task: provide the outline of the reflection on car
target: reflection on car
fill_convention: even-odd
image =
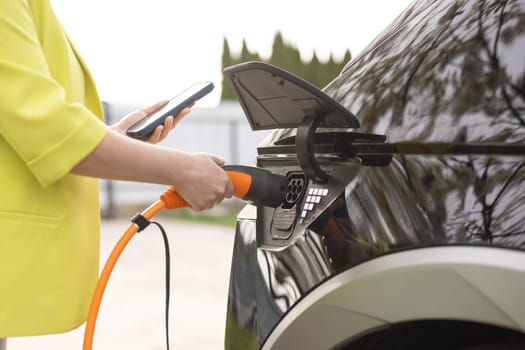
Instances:
[[[525,339],[525,103],[525,1],[468,0],[422,1],[415,1],[322,91],[278,68],[253,61],[224,70],[253,129],[276,129],[258,148],[257,166],[289,177],[288,195],[278,208],[246,206],[238,216],[229,290],[225,344],[226,349],[525,349]]]

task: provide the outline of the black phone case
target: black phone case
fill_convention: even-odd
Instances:
[[[131,137],[135,138],[140,139],[144,138],[151,134],[157,126],[162,125],[167,117],[171,115],[175,117],[185,108],[190,104],[198,100],[206,95],[213,90],[214,86],[213,82],[209,82],[201,89],[196,92],[168,111],[160,115],[151,123],[147,125],[142,128],[136,129],[135,126],[142,122],[144,118],[148,118],[152,115],[150,114],[146,116],[131,126],[126,130],[126,134]],[[176,98],[177,96],[173,97]]]

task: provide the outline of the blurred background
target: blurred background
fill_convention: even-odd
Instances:
[[[235,0],[210,1],[136,0],[51,0],[56,13],[86,62],[95,80],[104,104],[107,123],[113,123],[129,112],[175,95],[197,81],[212,81],[216,89],[197,103],[192,112],[164,142],[165,146],[178,148],[186,151],[215,153],[225,158],[229,164],[254,165],[257,145],[269,131],[252,131],[222,74],[223,68],[242,62],[256,60],[268,62],[291,72],[321,88],[337,76],[343,66],[360,53],[411,1],[406,0],[390,1],[386,0],[302,2],[271,0],[263,2]],[[164,186],[119,182],[103,182],[100,187],[103,218],[132,214],[136,208],[157,199]],[[227,206],[237,209],[240,205],[235,201],[226,201]]]
[[[134,102],[140,104],[148,104],[168,97],[197,81],[210,80],[220,87],[222,80],[221,70],[224,39],[228,41],[232,54],[240,55],[245,42],[245,48],[267,60],[271,57],[276,33],[281,32],[283,39],[298,49],[303,60],[310,61],[315,53],[319,60],[325,62],[332,56],[337,61],[341,61],[348,50],[355,56],[390,22],[409,4],[408,0],[365,0],[326,0],[321,2],[307,1],[300,2],[272,0],[260,1],[232,0],[210,1],[136,0],[51,0],[57,14],[91,70],[103,99],[113,102]],[[200,106],[218,106],[220,99],[221,91],[219,87],[213,94],[201,102]]]

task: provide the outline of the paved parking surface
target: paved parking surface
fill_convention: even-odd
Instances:
[[[170,241],[171,261],[170,349],[223,349],[226,303],[234,232],[232,228],[195,224],[166,218],[158,219],[166,229]],[[114,270],[104,296],[98,318],[93,350],[125,349],[156,350],[165,349],[164,316],[165,287],[164,276],[164,251],[161,234],[152,224],[146,231],[133,237]],[[8,339],[7,350],[73,350],[82,348],[84,326],[65,334]],[[102,223],[101,256],[102,264],[128,225],[129,220],[108,220]]]

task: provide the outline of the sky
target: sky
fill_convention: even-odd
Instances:
[[[196,0],[190,1],[168,0],[50,0],[56,13],[93,75],[102,99],[111,102],[127,102],[147,105],[174,96],[197,81],[212,81],[216,86],[213,92],[197,103],[201,107],[213,107],[219,103],[221,81],[221,60],[223,40],[226,36],[234,54],[240,52],[242,40],[246,40],[249,49],[266,57],[270,56],[273,37],[279,30],[286,41],[296,46],[304,59],[311,59],[314,50],[322,62],[332,53],[339,60],[348,48],[354,57],[372,40],[403,10],[410,4],[412,0],[328,0],[318,1],[266,0],[262,1],[236,0]]]

